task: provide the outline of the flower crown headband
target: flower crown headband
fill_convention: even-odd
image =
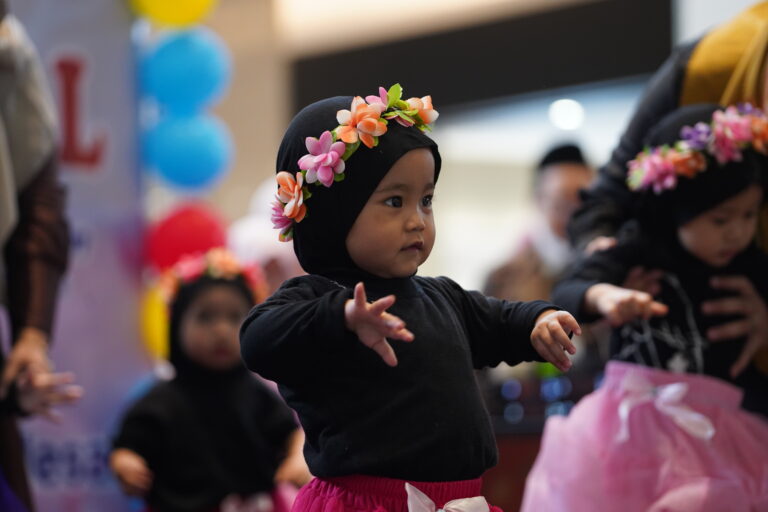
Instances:
[[[715,110],[710,123],[699,122],[692,126],[684,126],[681,131],[682,140],[675,142],[672,146],[666,145],[646,149],[629,162],[627,182],[630,189],[636,191],[652,188],[656,194],[676,188],[679,175],[691,179],[708,167],[705,155],[711,155],[722,165],[729,162],[742,160],[742,151],[751,149],[763,154],[768,154],[768,118],[764,112],[748,103],[737,106],[730,106],[723,110]]]
[[[266,295],[266,282],[260,269],[257,265],[243,266],[231,252],[223,248],[213,248],[205,253],[185,256],[161,275],[158,285],[160,293],[166,304],[172,304],[181,286],[192,282],[204,276],[219,279],[233,280],[241,276],[249,287],[257,303],[264,299]]]
[[[271,218],[274,228],[280,230],[279,239],[286,242],[292,240],[294,224],[302,221],[307,213],[306,202],[312,195],[305,183],[330,187],[333,183],[344,180],[345,163],[357,150],[361,143],[370,149],[378,145],[378,138],[386,133],[388,120],[394,120],[406,127],[414,126],[423,132],[432,130],[430,125],[438,118],[439,113],[433,109],[431,96],[402,100],[402,87],[396,83],[387,90],[380,86],[378,96],[372,95],[363,98],[358,96],[353,99],[350,110],[338,110],[337,115],[338,126],[330,131],[324,131],[319,138],[307,137],[305,143],[309,152],[298,160],[299,172],[295,174],[285,171],[279,172],[276,176],[278,191],[272,206]]]

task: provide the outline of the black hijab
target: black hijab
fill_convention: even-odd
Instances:
[[[368,148],[361,144],[357,150],[345,163],[345,180],[333,183],[331,187],[309,185],[312,196],[307,202],[307,216],[294,227],[294,250],[301,265],[306,272],[324,275],[336,274],[340,271],[362,272],[353,262],[346,249],[346,237],[368,199],[394,163],[409,151],[418,148],[428,148],[432,151],[435,162],[435,183],[438,178],[441,166],[441,160],[436,143],[415,127],[405,128],[393,120],[387,124],[387,132],[381,136],[376,147]],[[319,137],[325,130],[332,130],[338,126],[336,115],[339,110],[349,110],[353,98],[340,96],[322,100],[307,106],[294,117],[285,134],[279,149],[276,172],[287,171],[295,174],[299,171],[298,160],[308,152],[305,143],[307,137]]]
[[[696,174],[694,178],[679,177],[675,188],[656,194],[652,189],[644,190],[638,203],[639,211],[638,217],[644,226],[659,234],[665,233],[671,236],[677,229],[705,211],[711,209],[755,183],[765,186],[765,175],[768,168],[768,159],[754,150],[748,149],[742,151],[743,160],[719,164],[713,156],[704,152],[708,168],[704,171]],[[646,141],[646,146],[672,145],[677,141],[682,139],[681,132],[685,126],[693,126],[699,122],[709,124],[715,111],[724,108],[715,104],[698,104],[677,109],[665,117],[650,131]]]

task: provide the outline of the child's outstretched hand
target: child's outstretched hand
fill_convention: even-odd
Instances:
[[[129,495],[142,496],[146,495],[152,486],[153,479],[153,475],[146,462],[140,455],[131,450],[123,448],[118,448],[111,453],[109,462],[112,470],[115,474],[124,492]]]
[[[405,323],[399,318],[385,311],[395,303],[395,297],[391,295],[382,298],[372,303],[368,304],[363,283],[359,282],[354,288],[354,299],[347,300],[344,310],[346,327],[356,333],[362,343],[373,350],[390,366],[397,366],[397,358],[386,338],[396,339],[408,342],[414,340],[414,335],[405,328]]]
[[[572,364],[565,352],[575,354],[576,350],[569,336],[570,333],[581,334],[581,329],[577,321],[569,312],[548,310],[538,316],[531,335],[531,342],[538,353],[547,361],[551,363],[563,372],[569,370]]]
[[[620,287],[606,283],[600,283],[590,287],[585,294],[585,309],[590,313],[596,313],[606,318],[611,325],[616,327],[640,318],[647,319],[653,316],[665,316],[669,310],[667,306],[654,300],[650,294],[640,291]]]

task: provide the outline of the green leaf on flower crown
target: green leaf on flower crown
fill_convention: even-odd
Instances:
[[[360,145],[360,141],[358,140],[357,142],[349,144],[348,142],[346,145],[346,149],[343,155],[342,156],[342,160],[346,160],[357,150]]]
[[[309,188],[305,186],[305,187],[302,188],[303,197],[303,201],[305,201],[311,198],[312,197],[312,193],[310,192]]]
[[[339,182],[344,180],[345,178],[345,173],[341,173],[339,174],[335,174],[334,177],[334,182]]]
[[[397,101],[401,99],[402,93],[402,88],[400,84],[396,83],[390,87],[387,93],[387,108],[392,107]]]
[[[397,100],[393,106],[396,110],[406,110],[410,109],[410,106],[406,101],[402,100]]]
[[[416,124],[416,120],[412,117],[409,115],[404,112],[406,111],[397,111],[397,115],[403,119],[411,123]]]
[[[379,137],[375,136],[373,138],[374,140],[373,147],[377,147],[379,143]]]

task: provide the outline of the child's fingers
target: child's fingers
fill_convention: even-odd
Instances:
[[[562,348],[554,342],[548,330],[546,329],[542,329],[537,335],[539,351],[540,355],[553,364],[562,371],[567,371],[571,364]]]
[[[359,308],[364,308],[367,304],[367,299],[363,282],[359,282],[355,285],[354,292],[354,297],[355,306]]]
[[[649,306],[648,310],[649,316],[665,316],[668,312],[668,307],[664,304],[657,301],[652,301]]]
[[[573,333],[577,335],[581,335],[582,331],[580,326],[577,320],[570,313],[562,312],[557,315],[558,320],[561,326],[570,333]]]
[[[380,340],[368,346],[373,350],[379,355],[386,364],[392,367],[397,366],[397,359],[394,351],[385,338],[381,338]]]
[[[394,295],[388,295],[372,303],[369,308],[369,313],[375,316],[381,315],[383,313],[390,307],[394,304],[396,299]]]
[[[576,354],[576,348],[571,340],[563,329],[562,323],[555,320],[548,325],[550,335],[552,336],[552,340],[563,348],[568,351],[569,354]]]
[[[398,317],[388,313],[381,314],[381,318],[383,335],[389,338],[397,339],[405,341],[413,341],[413,334],[405,328],[405,322]]]

